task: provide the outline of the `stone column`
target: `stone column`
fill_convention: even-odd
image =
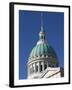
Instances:
[[[38,72],[40,72],[40,63],[38,61]]]
[[[31,70],[32,68],[31,72],[33,73],[33,65],[32,63],[32,67]]]
[[[39,63],[39,68],[41,73],[41,60]]]
[[[35,74],[36,72],[36,61],[34,65],[35,65]]]

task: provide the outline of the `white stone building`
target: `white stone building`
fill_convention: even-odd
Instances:
[[[64,69],[60,67],[59,68],[59,64],[57,56],[54,50],[47,42],[45,38],[45,31],[43,29],[43,22],[41,25],[41,30],[39,34],[39,40],[36,45],[32,50],[28,59],[28,79],[36,79],[40,78],[38,79],[43,78],[50,78],[59,77],[63,77],[64,75]]]

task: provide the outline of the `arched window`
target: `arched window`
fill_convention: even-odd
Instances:
[[[44,71],[47,67],[47,66],[45,63],[44,67]]]
[[[44,71],[47,67],[47,62],[44,62]]]
[[[41,60],[40,63],[40,73],[43,69],[43,65]]]
[[[44,36],[41,36],[41,39],[44,39]]]
[[[40,65],[40,73],[42,70],[42,65]]]

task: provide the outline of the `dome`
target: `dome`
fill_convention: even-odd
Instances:
[[[45,30],[43,28],[43,23],[41,26],[41,31],[39,33],[39,40],[38,40],[36,45],[32,50],[29,56],[29,62],[32,61],[36,61],[36,60],[44,58],[45,59],[46,57],[46,59],[50,59],[52,57],[53,61],[54,59],[57,60],[57,58],[56,54],[54,50],[48,43],[46,39],[45,32]],[[50,57],[50,58],[49,58],[49,57]]]
[[[46,43],[43,43],[36,45],[32,50],[30,54],[29,58],[32,58],[44,55],[45,56],[51,56],[56,58],[56,54],[54,50],[51,46]]]

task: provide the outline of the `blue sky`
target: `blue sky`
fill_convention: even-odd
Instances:
[[[40,31],[41,25],[41,12],[37,11],[28,11],[20,10],[19,13],[19,79],[27,79],[27,64],[28,58],[32,49],[36,44],[39,39],[39,35],[38,37]],[[59,66],[62,67],[64,67],[64,13],[60,12],[42,12],[43,14],[43,26],[46,33],[46,37],[47,41],[49,44],[50,45],[53,47],[58,57],[59,62]]]

